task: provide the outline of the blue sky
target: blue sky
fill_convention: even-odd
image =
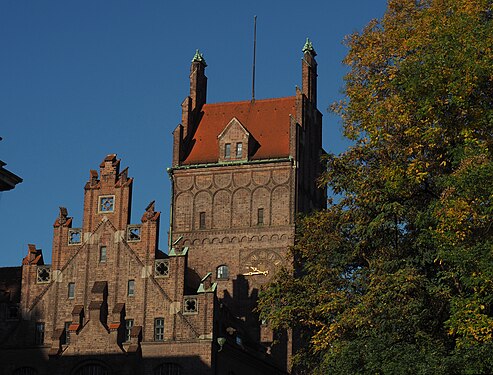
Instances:
[[[326,111],[330,103],[341,98],[345,69],[341,62],[347,51],[342,42],[345,35],[358,31],[373,18],[380,18],[385,10],[387,0],[299,1],[200,1],[60,0],[0,0],[0,138],[0,159],[7,163],[7,168],[25,180],[12,191],[0,193],[0,266],[19,266],[30,242],[42,248],[46,261],[51,262],[52,225],[58,214],[58,206],[65,206],[74,218],[74,227],[81,226],[83,188],[91,169],[96,169],[107,154],[116,153],[134,179],[132,222],[137,224],[147,204],[155,199],[157,209],[162,211],[161,232],[161,249],[165,250],[168,226],[170,185],[165,169],[171,165],[172,131],[181,120],[181,103],[188,94],[190,62],[197,47],[203,53],[208,65],[208,103],[251,99],[253,16],[257,15],[256,95],[258,99],[294,95],[296,85],[301,85],[301,49],[307,36],[311,39],[318,54],[318,105],[324,116],[324,148],[337,154],[346,148],[338,118]]]

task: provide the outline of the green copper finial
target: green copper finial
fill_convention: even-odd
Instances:
[[[316,56],[316,53],[312,43],[309,39],[310,38],[306,38],[306,41],[304,46],[302,50],[303,54],[304,53],[310,52],[313,56]]]
[[[197,49],[194,56],[192,60],[192,62],[200,62],[204,64],[204,66],[207,66],[206,62],[202,54],[198,49]]]

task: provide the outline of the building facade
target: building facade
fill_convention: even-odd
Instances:
[[[325,207],[326,193],[315,185],[320,171],[322,117],[316,106],[317,66],[313,46],[308,40],[303,49],[302,86],[293,97],[214,104],[206,103],[207,81],[203,56],[197,52],[191,64],[190,94],[182,103],[182,122],[174,131],[173,164],[168,170],[172,185],[169,248],[163,251],[158,248],[160,214],[152,202],[144,209],[140,223],[130,223],[133,180],[114,154],[105,157],[98,171],[92,170],[84,189],[84,214],[81,228],[73,228],[67,210],[62,207],[54,224],[52,265],[44,264],[42,252],[31,244],[21,266],[1,269],[0,330],[1,374],[200,374],[283,374],[287,372],[294,342],[289,332],[275,336],[266,322],[260,322],[254,309],[259,291],[282,266],[290,267],[288,247],[294,243],[295,214]]]

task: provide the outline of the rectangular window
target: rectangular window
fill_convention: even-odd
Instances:
[[[64,335],[62,340],[62,344],[68,345],[70,342],[70,333],[69,328],[71,324],[71,322],[65,322],[64,325]]]
[[[107,259],[107,250],[106,246],[102,246],[100,247],[100,251],[99,262],[101,263],[105,263]]]
[[[257,225],[263,225],[264,223],[264,209],[262,208],[258,208],[257,219]]]
[[[40,345],[44,344],[44,338],[45,328],[45,324],[43,323],[38,322],[35,326],[35,345]]]
[[[229,159],[231,156],[231,145],[230,143],[226,143],[225,145],[225,149],[224,158]]]
[[[128,319],[126,320],[125,321],[125,341],[128,342],[130,341],[131,337],[131,331],[133,327],[134,323],[134,320],[132,319]]]
[[[199,215],[199,229],[206,229],[205,214],[205,212],[200,212]]]
[[[68,284],[68,298],[70,299],[74,299],[75,297],[75,283],[72,282]]]
[[[128,296],[134,296],[135,292],[135,280],[128,280]]]
[[[227,279],[229,276],[229,269],[227,265],[222,265],[217,268],[217,279]]]
[[[236,158],[241,158],[242,156],[242,143],[240,142],[236,144]]]
[[[164,318],[157,318],[155,319],[154,330],[154,340],[157,341],[163,341],[164,339]]]

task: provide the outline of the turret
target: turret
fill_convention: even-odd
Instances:
[[[316,53],[311,41],[307,38],[304,46],[302,50],[304,54],[302,60],[302,92],[307,98],[314,106],[316,109],[317,101],[317,63],[315,59]]]
[[[174,140],[173,149],[173,166],[179,165],[186,152],[185,142],[193,136],[200,119],[200,113],[204,104],[206,103],[207,85],[207,78],[205,75],[205,69],[207,65],[203,56],[198,49],[192,60],[190,70],[190,94],[186,97],[182,103],[182,120],[173,133]]]

